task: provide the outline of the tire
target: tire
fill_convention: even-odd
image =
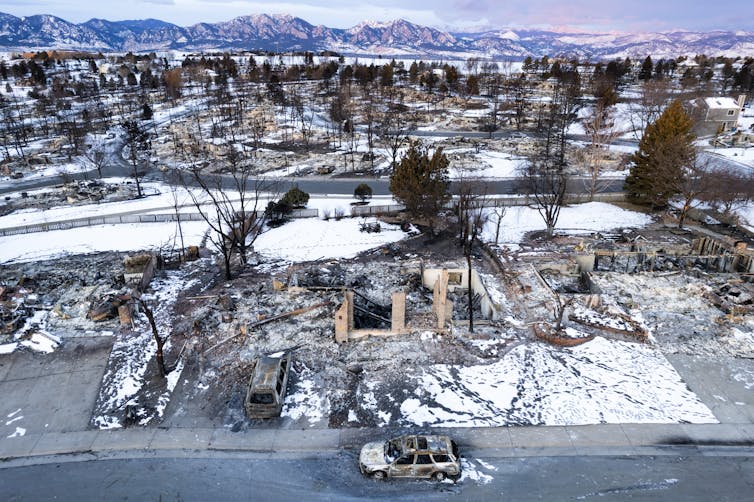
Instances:
[[[434,479],[439,482],[441,482],[445,480],[446,478],[446,473],[442,471],[439,471],[434,474]]]
[[[383,471],[376,471],[372,473],[372,475],[373,479],[380,480],[385,480],[387,477],[386,473]]]

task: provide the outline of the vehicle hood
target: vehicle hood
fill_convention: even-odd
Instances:
[[[384,452],[385,444],[384,442],[372,442],[364,445],[361,450],[359,459],[362,465],[374,468],[387,466]]]

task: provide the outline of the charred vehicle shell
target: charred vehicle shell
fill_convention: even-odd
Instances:
[[[244,405],[246,413],[249,418],[269,418],[279,416],[282,409],[289,375],[291,353],[287,353],[280,357],[260,357],[255,362],[248,386]]]
[[[383,442],[373,442],[365,444],[361,450],[359,458],[359,466],[362,473],[379,479],[390,477],[433,478],[439,480],[459,475],[461,470],[459,453],[456,443],[446,436],[438,435],[405,435]]]

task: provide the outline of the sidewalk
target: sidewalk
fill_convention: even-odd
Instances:
[[[130,452],[134,453],[191,451],[195,453],[208,452],[288,452],[312,453],[345,449],[356,450],[365,442],[387,438],[402,432],[392,429],[258,429],[235,433],[224,429],[186,429],[132,428],[116,430],[91,430],[76,432],[34,434],[0,440],[0,459],[27,458],[82,453]],[[491,457],[611,455],[652,455],[677,454],[667,447],[744,447],[746,456],[754,452],[754,424],[617,424],[611,425],[567,426],[523,426],[513,427],[436,429],[431,432],[448,434],[457,441],[463,452]]]

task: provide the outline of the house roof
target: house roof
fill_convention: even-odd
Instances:
[[[709,98],[705,98],[705,103],[709,109],[738,109],[739,107],[737,101],[731,98],[727,97],[711,97]]]

